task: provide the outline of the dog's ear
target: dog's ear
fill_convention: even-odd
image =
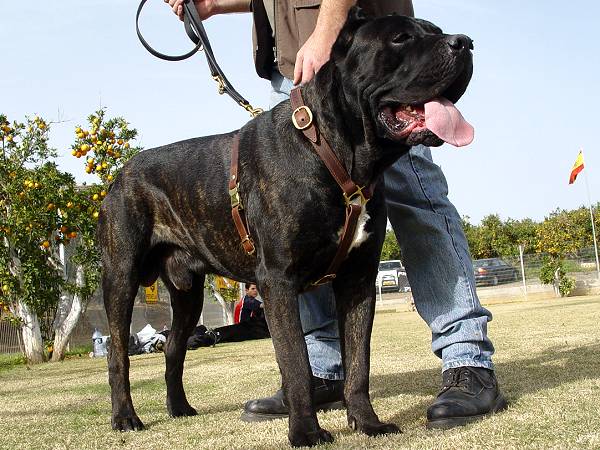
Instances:
[[[332,55],[333,57],[346,55],[345,54],[351,45],[355,34],[358,28],[370,20],[359,6],[353,6],[349,11],[346,22],[339,34],[337,39],[332,48]]]

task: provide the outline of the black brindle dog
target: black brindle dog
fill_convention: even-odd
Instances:
[[[303,134],[292,125],[290,101],[286,101],[249,122],[237,132],[192,139],[141,152],[125,165],[102,204],[98,228],[104,270],[102,284],[112,340],[108,361],[112,403],[112,427],[118,430],[139,430],[144,427],[135,412],[130,395],[128,341],[134,299],[140,285],[148,286],[161,276],[170,293],[173,312],[172,330],[165,345],[167,398],[166,403],[170,417],[196,415],[183,390],[182,377],[187,339],[201,316],[205,274],[212,273],[247,282],[256,281],[262,296],[289,409],[289,440],[294,446],[331,442],[334,438],[319,426],[311,398],[311,373],[297,307],[297,295],[322,276],[335,255],[345,217],[345,205],[340,189]],[[424,123],[430,119],[460,136],[462,124],[443,123],[442,113],[427,113],[428,104],[450,115],[459,114],[453,105],[464,93],[472,74],[471,40],[463,35],[447,35],[427,21],[395,15],[371,20],[354,7],[333,48],[330,60],[302,90],[305,102],[312,109],[317,126],[357,185],[372,185],[394,161],[416,144],[439,146],[443,141]],[[380,422],[369,399],[370,339],[375,306],[375,280],[387,218],[382,189],[376,189],[355,235],[353,247],[332,283],[336,297],[346,379],[344,393],[350,427],[372,436],[400,431],[395,425]],[[255,256],[244,253],[231,217],[228,183],[232,141],[239,135],[239,184],[249,229],[257,246]]]

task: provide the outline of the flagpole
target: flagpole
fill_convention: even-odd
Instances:
[[[598,279],[600,279],[600,265],[599,261],[597,241],[596,236],[592,206],[589,187],[587,174],[587,170],[584,174],[585,181],[588,200],[588,203],[592,228],[593,240],[595,253],[596,267],[598,275]]]

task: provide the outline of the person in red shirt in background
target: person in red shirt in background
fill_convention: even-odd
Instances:
[[[204,347],[213,346],[217,343],[222,342],[238,342],[248,340],[261,339],[270,337],[270,335],[264,314],[264,307],[262,302],[257,299],[258,293],[255,283],[245,283],[246,295],[238,303],[234,312],[234,324],[213,329],[207,329],[202,326],[197,327],[197,331],[201,331],[200,333],[196,332],[188,339],[187,345],[188,349],[195,349],[199,347]]]
[[[246,294],[240,301],[236,303],[234,311],[234,323],[239,323],[248,320],[252,317],[260,318],[264,318],[264,307],[262,302],[257,299],[258,293],[256,285],[252,283],[245,283]]]

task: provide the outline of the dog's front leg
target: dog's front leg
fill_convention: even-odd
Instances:
[[[311,393],[311,373],[306,346],[300,322],[296,290],[286,284],[273,282],[259,282],[259,289],[265,300],[265,312],[276,355],[277,361],[282,375],[283,389],[287,406],[289,410],[289,440],[292,446],[311,446],[326,442],[333,442],[333,438],[330,433],[320,427],[314,409]]]
[[[336,280],[334,284],[342,350],[346,378],[344,392],[347,409],[348,424],[352,429],[360,431],[370,436],[401,432],[396,425],[384,423],[379,420],[373,409],[369,396],[370,347],[370,343],[375,307],[375,280],[369,277],[368,282],[361,283],[344,278]]]

